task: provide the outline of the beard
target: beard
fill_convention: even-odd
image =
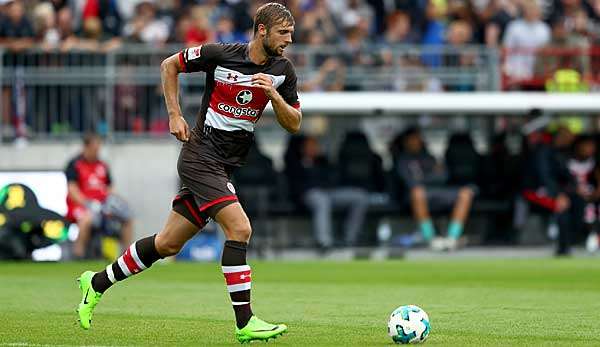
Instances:
[[[278,47],[271,47],[271,46],[267,37],[265,37],[262,42],[262,45],[264,50],[267,54],[268,56],[272,57],[281,56],[282,54],[278,52]]]

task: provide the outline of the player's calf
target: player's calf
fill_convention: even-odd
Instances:
[[[92,287],[96,292],[103,293],[111,286],[117,282],[139,273],[150,267],[155,262],[163,257],[158,251],[155,245],[156,234],[139,240],[132,244],[114,263],[110,264],[103,270],[95,274],[92,279]]]

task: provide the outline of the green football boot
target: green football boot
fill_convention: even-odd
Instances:
[[[86,330],[90,329],[91,324],[92,320],[92,314],[95,307],[100,300],[102,296],[102,294],[94,291],[91,283],[93,277],[95,273],[91,271],[86,271],[77,279],[82,295],[82,299],[79,305],[77,310],[79,317],[79,322],[81,327]]]
[[[249,342],[254,340],[258,340],[267,341],[272,338],[276,338],[286,332],[287,332],[287,326],[283,324],[274,325],[266,322],[262,320],[255,316],[252,316],[246,326],[242,329],[236,328],[236,337],[240,343],[244,343]]]

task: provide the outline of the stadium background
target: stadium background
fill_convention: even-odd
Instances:
[[[68,158],[78,151],[80,134],[94,130],[107,138],[104,158],[112,167],[117,191],[131,200],[137,223],[136,235],[148,234],[162,224],[177,183],[174,165],[179,145],[168,136],[168,127],[160,87],[158,65],[163,58],[184,47],[215,41],[226,42],[247,41],[252,31],[252,14],[259,2],[231,1],[4,1],[2,7],[2,88],[1,166],[2,170],[62,170]],[[570,91],[594,91],[599,77],[596,45],[599,29],[600,3],[593,1],[540,1],[541,35],[528,43],[517,23],[527,11],[528,1],[357,1],[296,1],[287,3],[296,18],[295,44],[286,52],[298,69],[301,92],[320,94],[327,92],[389,92],[392,98],[402,92],[469,92],[517,90],[540,91],[563,89]],[[363,97],[369,108],[357,112],[344,108],[324,113],[310,102],[303,102],[305,113],[303,132],[319,137],[334,163],[345,132],[359,129],[367,134],[371,146],[382,158],[386,169],[390,169],[389,145],[395,135],[409,125],[417,124],[424,128],[429,149],[442,160],[449,136],[458,132],[469,132],[481,156],[490,153],[490,144],[499,133],[507,135],[505,144],[512,154],[519,155],[522,130],[529,109],[499,113],[491,103],[489,111],[473,115],[456,108],[439,114],[400,107],[382,113],[386,105],[373,104]],[[271,117],[262,118],[257,134],[260,149],[271,158],[275,169],[281,173],[287,138]],[[203,88],[203,77],[186,75],[182,77],[182,107],[189,123],[193,124]],[[550,84],[556,72],[562,69],[575,69],[581,74],[579,80]],[[582,117],[580,128],[595,129],[594,118]],[[335,106],[341,103],[332,95],[329,102]],[[495,105],[503,105],[503,99],[498,98]],[[543,103],[529,107],[545,108]],[[498,180],[515,178],[494,177]]]
[[[300,84],[304,135],[316,136],[333,163],[360,163],[364,142],[353,142],[350,132],[364,132],[370,148],[383,159],[384,184],[370,193],[367,219],[359,248],[335,252],[325,261],[316,258],[309,214],[291,204],[285,173],[285,155],[290,139],[268,112],[257,126],[258,147],[268,159],[252,154],[247,172],[235,183],[253,222],[254,231],[250,262],[254,269],[253,305],[262,316],[288,322],[291,333],[276,343],[296,345],[380,345],[389,342],[384,328],[388,313],[401,304],[418,304],[429,313],[433,328],[428,344],[471,346],[542,345],[587,346],[600,344],[597,319],[600,265],[577,245],[574,259],[552,259],[553,245],[545,218],[532,214],[516,228],[512,220],[523,177],[520,165],[527,131],[554,126],[550,120],[569,119],[561,123],[577,133],[597,137],[599,105],[597,94],[600,78],[600,0],[539,0],[539,21],[530,0],[303,0],[286,2],[296,19],[295,43],[285,50],[296,66]],[[43,206],[64,214],[66,187],[62,173],[69,159],[80,151],[82,134],[94,130],[106,140],[101,156],[111,167],[116,190],[128,201],[135,216],[135,239],[157,232],[163,224],[179,184],[175,167],[180,144],[168,134],[168,124],[160,84],[159,62],[180,49],[208,42],[235,42],[249,40],[253,12],[262,2],[241,0],[176,0],[154,1],[124,0],[0,0],[0,186],[18,180],[33,188]],[[104,267],[104,261],[37,264],[0,261],[0,345],[230,345],[234,342],[229,302],[217,264],[166,262],[112,289],[94,315],[94,329],[85,333],[76,328],[74,310],[80,296],[73,280],[80,271]],[[472,159],[488,170],[472,172],[480,191],[465,229],[470,246],[456,252],[433,252],[425,248],[388,247],[396,236],[409,235],[417,229],[408,206],[399,203],[390,173],[394,164],[389,148],[397,134],[415,124],[422,129],[429,151],[444,162],[452,135],[469,134],[476,152],[466,150],[462,167],[474,168]],[[203,89],[203,75],[180,75],[182,108],[189,123],[193,125]],[[339,161],[343,148],[351,148],[352,160]],[[437,224],[448,224],[446,213],[434,216]],[[373,261],[348,260],[354,256],[371,257]],[[381,260],[388,256],[406,256],[405,260]],[[265,164],[273,163],[271,174],[265,176]],[[530,12],[530,23],[521,21]]]
[[[305,116],[303,133],[318,136],[333,163],[337,161],[344,135],[353,129],[366,133],[370,146],[383,160],[384,169],[391,170],[389,146],[395,135],[411,124],[423,127],[429,150],[442,161],[450,135],[467,132],[482,160],[491,155],[492,145],[503,145],[514,156],[521,154],[522,128],[534,107],[549,112],[581,107],[582,101],[568,98],[556,109],[544,98],[505,111],[502,107],[515,103],[498,95],[482,101],[479,95],[460,100],[465,109],[441,102],[437,113],[427,108],[440,97],[426,95],[421,105],[389,105],[404,93],[461,93],[515,91],[560,92],[592,92],[597,89],[599,57],[596,47],[599,32],[600,4],[596,1],[541,0],[538,13],[530,1],[502,0],[454,1],[318,1],[287,2],[296,19],[295,43],[286,52],[298,69]],[[159,81],[159,61],[182,48],[215,41],[224,42],[247,41],[252,29],[252,14],[259,2],[233,1],[3,1],[0,34],[3,45],[1,76],[2,86],[0,134],[3,170],[62,170],[67,160],[78,151],[80,134],[95,130],[107,139],[103,156],[113,170],[116,189],[130,201],[136,217],[136,236],[154,232],[162,223],[178,184],[174,167],[179,145],[168,136],[168,126]],[[257,131],[259,148],[271,159],[278,174],[284,170],[284,154],[289,140],[270,115],[264,117]],[[203,89],[202,75],[182,75],[181,104],[189,123],[193,125]],[[279,199],[248,207],[272,223],[269,210],[284,205],[290,197],[268,191]],[[578,128],[593,132],[597,105],[592,101],[579,115]],[[366,108],[338,107],[346,104],[337,93],[377,92],[386,93],[380,104],[368,95],[347,94]],[[517,193],[518,177],[497,177],[483,184],[499,185],[503,179],[512,182],[511,193]],[[395,198],[387,185],[373,199],[376,205]],[[573,69],[580,74],[558,82],[556,72]],[[310,225],[278,224],[267,229],[307,229]],[[537,30],[522,29],[524,15]],[[506,200],[512,197],[491,194],[487,200]],[[399,207],[389,217],[410,213]],[[482,104],[489,105],[489,110],[468,111]],[[269,182],[252,181],[251,186],[269,186]],[[481,236],[481,226],[467,228]],[[492,226],[494,215],[485,215]],[[394,227],[403,230],[413,227],[409,225]],[[283,246],[295,243],[284,238]],[[286,211],[274,211],[285,218]],[[365,232],[372,235],[376,226]]]

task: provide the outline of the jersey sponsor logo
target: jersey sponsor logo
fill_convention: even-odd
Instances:
[[[239,105],[245,105],[252,101],[253,95],[251,91],[249,90],[243,90],[239,92],[236,97],[236,100]]]
[[[232,81],[237,82],[239,76],[235,74],[231,73],[228,73],[227,78],[228,81]]]
[[[188,61],[193,60],[201,56],[201,47],[203,46],[196,46],[198,47],[194,47],[188,48],[187,53],[187,59]]]
[[[236,117],[257,117],[259,113],[259,111],[251,108],[237,107],[229,105],[225,103],[219,103],[217,107],[221,111],[231,114]]]

